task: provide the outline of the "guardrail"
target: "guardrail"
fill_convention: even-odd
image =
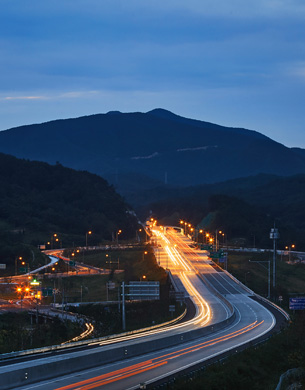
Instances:
[[[3,354],[0,355],[0,360],[31,355],[41,353],[48,352],[65,349],[73,347],[88,345],[95,343],[113,340],[126,336],[134,335],[153,330],[163,327],[168,327],[171,325],[173,325],[183,319],[186,315],[187,309],[185,309],[183,313],[179,316],[172,320],[160,324],[154,325],[150,327],[143,328],[118,334],[101,337],[88,340],[84,340],[80,341],[61,344],[27,350],[21,351],[16,351]]]
[[[69,373],[75,372],[95,367],[104,364],[109,364],[116,361],[138,356],[144,353],[150,353],[158,350],[175,346],[182,343],[191,341],[204,336],[211,334],[228,326],[234,321],[236,316],[234,311],[231,317],[216,324],[189,331],[184,333],[155,339],[146,341],[136,340],[131,340],[129,344],[122,346],[119,345],[115,348],[105,348],[101,351],[92,349],[85,353],[83,352],[77,356],[69,357],[68,354],[58,355],[52,361],[52,356],[48,355],[47,359],[31,360],[23,364],[21,368],[11,365],[0,367],[0,390],[5,390],[12,389],[16,387],[48,379]]]

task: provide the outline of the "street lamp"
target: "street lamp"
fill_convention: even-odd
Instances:
[[[246,271],[248,272],[245,272],[245,285],[247,285],[247,274],[250,274],[250,271]]]
[[[291,253],[292,249],[295,249],[295,245],[293,244],[289,246],[285,246],[285,249],[288,250],[289,259],[289,263],[291,260]]]
[[[18,259],[20,261],[22,261],[23,258],[21,256],[17,258],[16,256],[15,261],[15,275],[17,275],[17,263]]]
[[[91,235],[92,233],[92,231],[88,231],[87,233],[86,231],[86,248],[88,248],[88,235]]]
[[[218,232],[218,229],[216,229],[215,234],[215,249],[217,252],[218,248],[218,233],[221,234],[222,234],[222,232],[220,229]]]
[[[202,234],[202,244],[203,242],[203,229],[200,229],[199,232],[199,234]],[[198,243],[200,241],[198,236]]]
[[[119,229],[116,233],[116,240],[118,246],[118,237],[122,232],[121,228],[120,231]]]

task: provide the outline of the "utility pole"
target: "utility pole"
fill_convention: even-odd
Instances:
[[[270,235],[270,239],[274,240],[273,241],[273,288],[275,287],[276,283],[276,240],[279,239],[279,234],[278,229],[275,228],[275,225],[274,228],[271,229]]]
[[[126,329],[126,323],[125,306],[125,283],[123,280],[122,285],[122,326],[124,332]]]
[[[268,261],[257,261],[249,260],[249,262],[256,263],[260,264],[260,265],[266,269],[267,268],[268,270],[268,294],[267,298],[270,298],[270,290],[271,278],[270,273],[271,275],[270,270],[270,260]],[[264,263],[268,263],[268,269],[267,267],[262,264]]]

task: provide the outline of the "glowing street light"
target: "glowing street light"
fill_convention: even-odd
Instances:
[[[118,246],[118,237],[122,232],[121,228],[120,231],[119,229],[116,233],[116,240]]]
[[[86,231],[86,237],[85,235],[86,239],[86,249],[88,246],[88,235],[91,235],[92,233],[92,231],[88,231],[87,233]]]

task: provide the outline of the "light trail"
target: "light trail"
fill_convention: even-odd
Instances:
[[[182,330],[190,325],[203,327],[212,320],[212,313],[208,304],[197,290],[192,284],[184,270],[180,274],[180,276],[183,284],[186,290],[189,294],[195,305],[196,309],[196,314],[194,318],[181,324],[171,325],[163,329],[158,329],[146,331],[140,333],[129,335],[119,336],[112,340],[106,340],[101,342],[91,343],[92,346],[93,344],[106,345],[126,341],[137,338],[137,339],[162,332],[166,332],[180,329]],[[154,231],[154,234],[158,235],[166,243],[165,248],[168,255],[176,267],[180,267],[188,272],[194,272],[188,265],[174,246],[170,246],[170,242],[160,231]]]
[[[128,378],[134,375],[137,375],[146,371],[154,369],[167,364],[171,360],[178,358],[184,355],[196,352],[200,350],[234,338],[251,331],[262,325],[264,321],[258,322],[256,321],[238,330],[228,334],[187,347],[140,363],[136,364],[105,374],[62,387],[55,389],[58,390],[88,390],[107,385],[107,384]]]

